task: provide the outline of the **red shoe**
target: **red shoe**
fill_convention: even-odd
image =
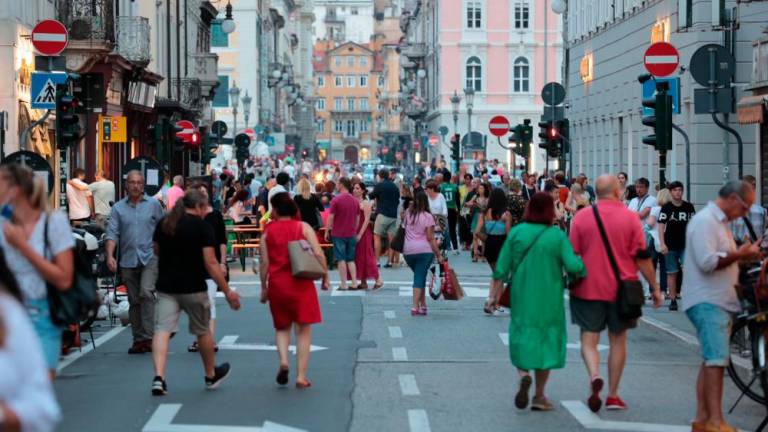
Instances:
[[[587,404],[590,410],[595,413],[599,411],[602,405],[602,401],[599,394],[604,385],[603,378],[597,377],[592,380],[591,385],[591,394],[588,399]]]
[[[621,398],[617,397],[607,397],[605,406],[606,410],[626,410],[627,406]]]

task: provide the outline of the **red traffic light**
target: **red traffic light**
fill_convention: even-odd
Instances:
[[[552,138],[556,138],[557,136],[557,130],[554,128],[550,128],[550,135]]]
[[[190,141],[191,144],[198,144],[199,142],[199,133],[197,132],[195,132],[191,134]]]

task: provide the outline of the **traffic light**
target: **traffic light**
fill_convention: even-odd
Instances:
[[[667,82],[656,82],[656,95],[642,101],[642,105],[653,110],[653,114],[642,118],[642,124],[653,128],[654,134],[643,136],[642,142],[652,146],[658,151],[663,151],[672,150],[672,96],[668,94],[668,88],[669,86]]]
[[[558,157],[559,153],[558,144],[560,140],[559,134],[553,122],[549,121],[540,121],[538,124],[541,129],[539,135],[542,141],[539,145],[539,147],[546,150],[549,157]]]
[[[208,134],[208,127],[200,127],[199,138],[200,136],[201,154],[201,162],[204,164],[210,164],[211,160],[216,157],[215,151],[217,150],[218,146],[215,136]]]
[[[236,158],[239,164],[243,164],[248,158],[250,154],[249,151],[250,140],[249,136],[243,133],[239,133],[235,138]]]
[[[569,119],[562,119],[556,121],[554,127],[558,136],[558,140],[563,154],[568,154],[570,150]]]
[[[57,85],[56,90],[56,140],[58,148],[67,148],[76,145],[80,138],[80,134],[81,130],[79,122],[79,117],[75,112],[79,104],[78,100],[69,93],[68,85]]]
[[[168,133],[171,135],[169,141],[173,143],[173,149],[176,151],[182,151],[186,147],[186,143],[183,138],[179,137],[178,133],[183,131],[185,129],[179,126],[175,123],[168,122]]]
[[[451,154],[453,160],[459,162],[461,157],[460,144],[460,134],[454,134],[450,140],[451,148]]]

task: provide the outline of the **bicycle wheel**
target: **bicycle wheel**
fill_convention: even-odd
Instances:
[[[761,402],[764,406],[768,407],[768,382],[768,354],[768,326],[764,325],[756,326],[752,329],[752,356],[754,369],[759,376],[758,377],[763,396],[763,401]]]
[[[758,370],[745,359],[752,357],[752,353],[757,352],[757,338],[750,337],[750,330],[747,321],[737,320],[734,324],[730,340],[730,361],[727,367],[727,371],[737,388],[743,392],[749,398],[761,404],[766,405],[766,392],[763,382],[767,378],[763,376],[755,379],[754,374],[754,370]]]

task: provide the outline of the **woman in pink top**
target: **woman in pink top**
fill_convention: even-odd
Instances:
[[[425,295],[426,280],[429,268],[435,258],[442,264],[443,259],[434,236],[434,230],[435,224],[434,219],[429,209],[429,200],[423,191],[416,194],[410,207],[405,213],[402,222],[405,229],[405,239],[403,253],[404,259],[414,273],[413,288],[413,303],[411,311],[411,316],[422,315],[427,315]]]

